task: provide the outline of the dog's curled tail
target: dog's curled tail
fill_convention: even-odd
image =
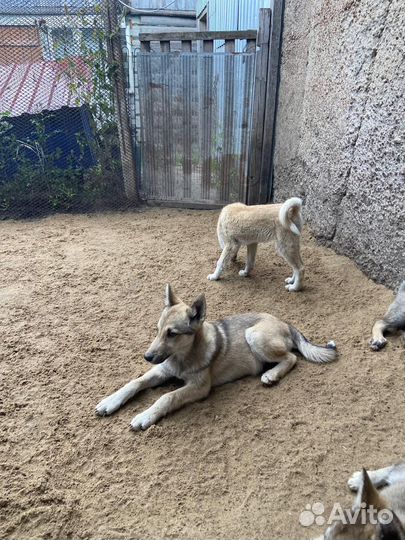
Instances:
[[[329,341],[326,346],[315,345],[308,341],[306,337],[293,326],[289,325],[291,336],[295,346],[306,359],[315,363],[328,363],[334,361],[337,356],[336,344],[332,341]]]
[[[295,235],[300,235],[301,233],[303,223],[301,211],[302,205],[302,199],[294,197],[285,201],[281,207],[279,211],[279,220],[283,227],[292,231]]]

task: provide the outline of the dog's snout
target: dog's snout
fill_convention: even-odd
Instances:
[[[146,352],[144,355],[144,359],[149,362],[152,362],[155,356],[154,353]]]

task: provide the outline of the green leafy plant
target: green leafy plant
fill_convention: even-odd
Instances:
[[[59,210],[67,211],[115,206],[123,202],[124,198],[118,134],[113,96],[113,83],[117,73],[117,66],[109,62],[107,50],[107,40],[111,38],[103,28],[102,3],[93,5],[91,16],[86,9],[72,15],[66,10],[64,27],[82,35],[76,55],[72,54],[72,47],[59,46],[57,50],[66,52],[67,56],[57,59],[61,67],[60,76],[68,79],[76,107],[86,107],[93,137],[85,137],[82,131],[75,135],[79,151],[66,156],[63,147],[50,150],[50,139],[62,131],[58,130],[48,131],[53,112],[44,112],[31,118],[31,132],[18,139],[15,135],[9,113],[0,114],[0,211],[3,216],[24,216]],[[95,158],[96,164],[85,168],[85,155],[90,153]],[[61,32],[62,40],[66,32]],[[14,161],[14,165],[10,167],[10,161]],[[64,164],[60,165],[62,155]]]

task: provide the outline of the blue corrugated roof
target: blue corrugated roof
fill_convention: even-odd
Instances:
[[[0,15],[59,15],[64,14],[67,8],[69,12],[74,12],[80,9],[87,8],[90,10],[94,4],[88,0],[34,0],[30,1],[24,0],[0,0]]]

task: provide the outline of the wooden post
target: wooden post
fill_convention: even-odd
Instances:
[[[265,127],[266,103],[269,60],[270,41],[271,31],[271,9],[267,8],[261,8],[259,15],[259,27],[257,41],[258,50],[256,56],[255,83],[255,92],[253,108],[252,128],[249,161],[248,166],[248,175],[247,204],[255,204],[266,202],[267,194],[267,185],[268,179],[262,177],[262,160],[263,152],[271,150],[264,148],[263,143]]]
[[[280,55],[282,26],[284,7],[284,0],[275,0],[272,16],[272,21],[269,64],[268,68],[266,106],[265,125],[264,132],[261,177],[267,184],[267,191],[265,199],[263,194],[263,202],[270,202],[272,195],[273,173],[273,161],[275,141],[276,118],[279,82],[280,76]]]
[[[105,8],[105,26],[107,37],[107,46],[108,60],[110,64],[116,67],[116,74],[112,81],[113,87],[114,103],[118,129],[125,194],[130,201],[134,203],[139,203],[139,199],[136,180],[136,173],[134,151],[130,122],[127,105],[127,100],[125,88],[125,75],[118,19],[118,4],[117,0],[105,0],[104,4]]]

